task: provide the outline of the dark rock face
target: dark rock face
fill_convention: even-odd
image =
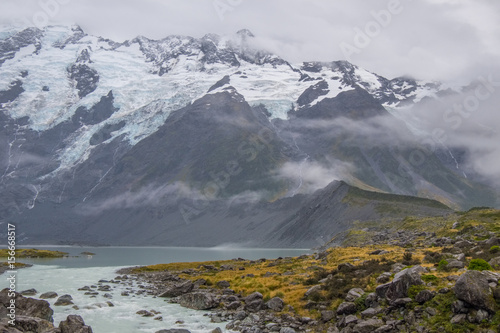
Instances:
[[[113,104],[114,99],[112,91],[110,91],[107,96],[101,97],[100,101],[96,104],[89,110],[84,107],[78,108],[72,118],[73,123],[78,123],[86,125],[94,125],[99,123],[109,118],[114,112],[118,110]]]
[[[0,41],[0,68],[6,60],[14,58],[16,53],[22,48],[32,44],[39,48],[40,46],[40,39],[44,33],[40,29],[34,28],[27,28],[6,39]]]
[[[0,104],[5,103],[11,102],[15,100],[17,98],[25,91],[23,87],[22,86],[22,81],[20,80],[16,80],[11,83],[11,84],[8,90],[4,91],[0,91]]]
[[[78,92],[79,97],[82,98],[93,92],[97,87],[99,81],[99,77],[98,72],[94,69],[85,64],[75,64],[68,68],[68,74],[69,78],[76,81],[76,88]]]
[[[496,309],[496,303],[493,297],[493,294],[489,285],[487,274],[479,271],[475,271],[468,271],[461,275],[455,284],[454,291],[457,298],[477,308],[486,310],[491,313],[494,313]]]
[[[297,102],[299,106],[303,106],[308,104],[312,102],[318,98],[319,97],[325,95],[329,92],[328,87],[328,83],[325,81],[321,81],[316,84],[310,87],[304,91],[298,99]]]
[[[181,306],[197,310],[205,310],[213,308],[219,305],[217,301],[215,295],[209,293],[199,292],[194,292],[186,294],[180,296],[178,301]]]

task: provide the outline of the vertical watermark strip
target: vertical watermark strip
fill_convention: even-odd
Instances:
[[[9,223],[7,226],[7,242],[8,246],[7,249],[8,255],[7,262],[9,270],[6,272],[8,277],[7,277],[9,288],[8,292],[8,296],[10,299],[9,304],[7,307],[8,314],[7,312],[8,322],[10,326],[15,326],[16,312],[16,291],[17,271],[15,270],[16,266],[16,252],[15,254],[16,246],[16,226]]]

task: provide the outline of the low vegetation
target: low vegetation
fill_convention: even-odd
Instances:
[[[492,209],[478,209],[437,218],[407,217],[398,226],[394,221],[376,225],[364,222],[358,224],[348,234],[343,246],[332,247],[314,255],[305,255],[294,258],[289,257],[270,260],[263,259],[253,261],[238,259],[223,261],[165,264],[135,268],[134,273],[161,271],[169,271],[194,282],[201,279],[207,280],[203,288],[217,288],[219,281],[227,281],[234,292],[245,296],[257,291],[264,295],[264,301],[279,296],[288,305],[283,311],[321,321],[322,311],[329,310],[335,311],[353,288],[362,288],[363,294],[354,301],[358,316],[367,306],[365,301],[369,294],[374,292],[379,285],[393,279],[395,267],[402,269],[416,265],[426,268],[427,272],[420,275],[424,285],[413,285],[407,293],[412,302],[406,305],[406,310],[435,308],[436,314],[423,314],[423,322],[431,331],[454,332],[475,332],[479,329],[498,329],[500,314],[492,315],[489,321],[473,324],[466,320],[459,323],[449,323],[453,315],[452,304],[458,300],[451,289],[458,276],[467,270],[499,270],[499,266],[493,267],[487,262],[500,256],[496,247],[485,241],[500,236],[500,212]],[[434,293],[432,299],[419,304],[415,301],[417,296],[423,289]],[[362,246],[358,244],[361,238],[373,240],[372,244]],[[385,230],[384,234],[397,235],[386,238],[378,237]],[[462,256],[457,267],[457,256]]]
[[[60,258],[68,255],[68,253],[58,251],[54,251],[37,249],[16,249],[15,252],[16,253],[15,258]],[[6,258],[11,257],[7,249],[0,249],[0,258]]]

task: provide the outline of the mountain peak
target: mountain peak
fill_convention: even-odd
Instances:
[[[249,38],[247,37],[254,38],[255,36],[250,30],[246,29],[242,29],[238,31],[237,30],[236,34],[241,37],[244,38]]]

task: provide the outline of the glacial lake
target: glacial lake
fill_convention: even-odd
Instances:
[[[116,271],[124,267],[176,262],[191,262],[234,259],[239,258],[253,260],[262,258],[271,259],[279,257],[296,256],[314,252],[308,249],[261,249],[224,246],[209,248],[149,247],[88,247],[66,246],[22,246],[26,248],[36,248],[61,251],[69,253],[69,257],[53,259],[21,259],[17,261],[33,264],[31,268],[17,270],[17,283],[16,287],[18,291],[34,288],[39,293],[34,298],[45,292],[54,291],[61,295],[70,294],[78,308],[54,306],[55,299],[48,300],[54,312],[54,322],[56,326],[70,314],[82,315],[87,325],[91,325],[94,333],[133,333],[137,332],[152,333],[162,329],[183,328],[195,333],[205,333],[219,327],[225,332],[231,332],[225,329],[226,323],[211,323],[205,311],[197,311],[184,308],[176,304],[170,304],[163,299],[137,295],[121,296],[121,292],[126,291],[125,285],[113,285],[114,289],[110,292],[112,299],[104,298],[102,291],[96,298],[91,298],[76,289],[86,286],[95,285],[101,279],[110,280],[117,276]],[[159,311],[162,321],[141,317],[135,313],[142,309]],[[0,290],[8,286],[7,275],[0,276]],[[106,301],[113,302],[113,307],[107,306]],[[96,255],[86,255],[81,252],[90,252]]]

